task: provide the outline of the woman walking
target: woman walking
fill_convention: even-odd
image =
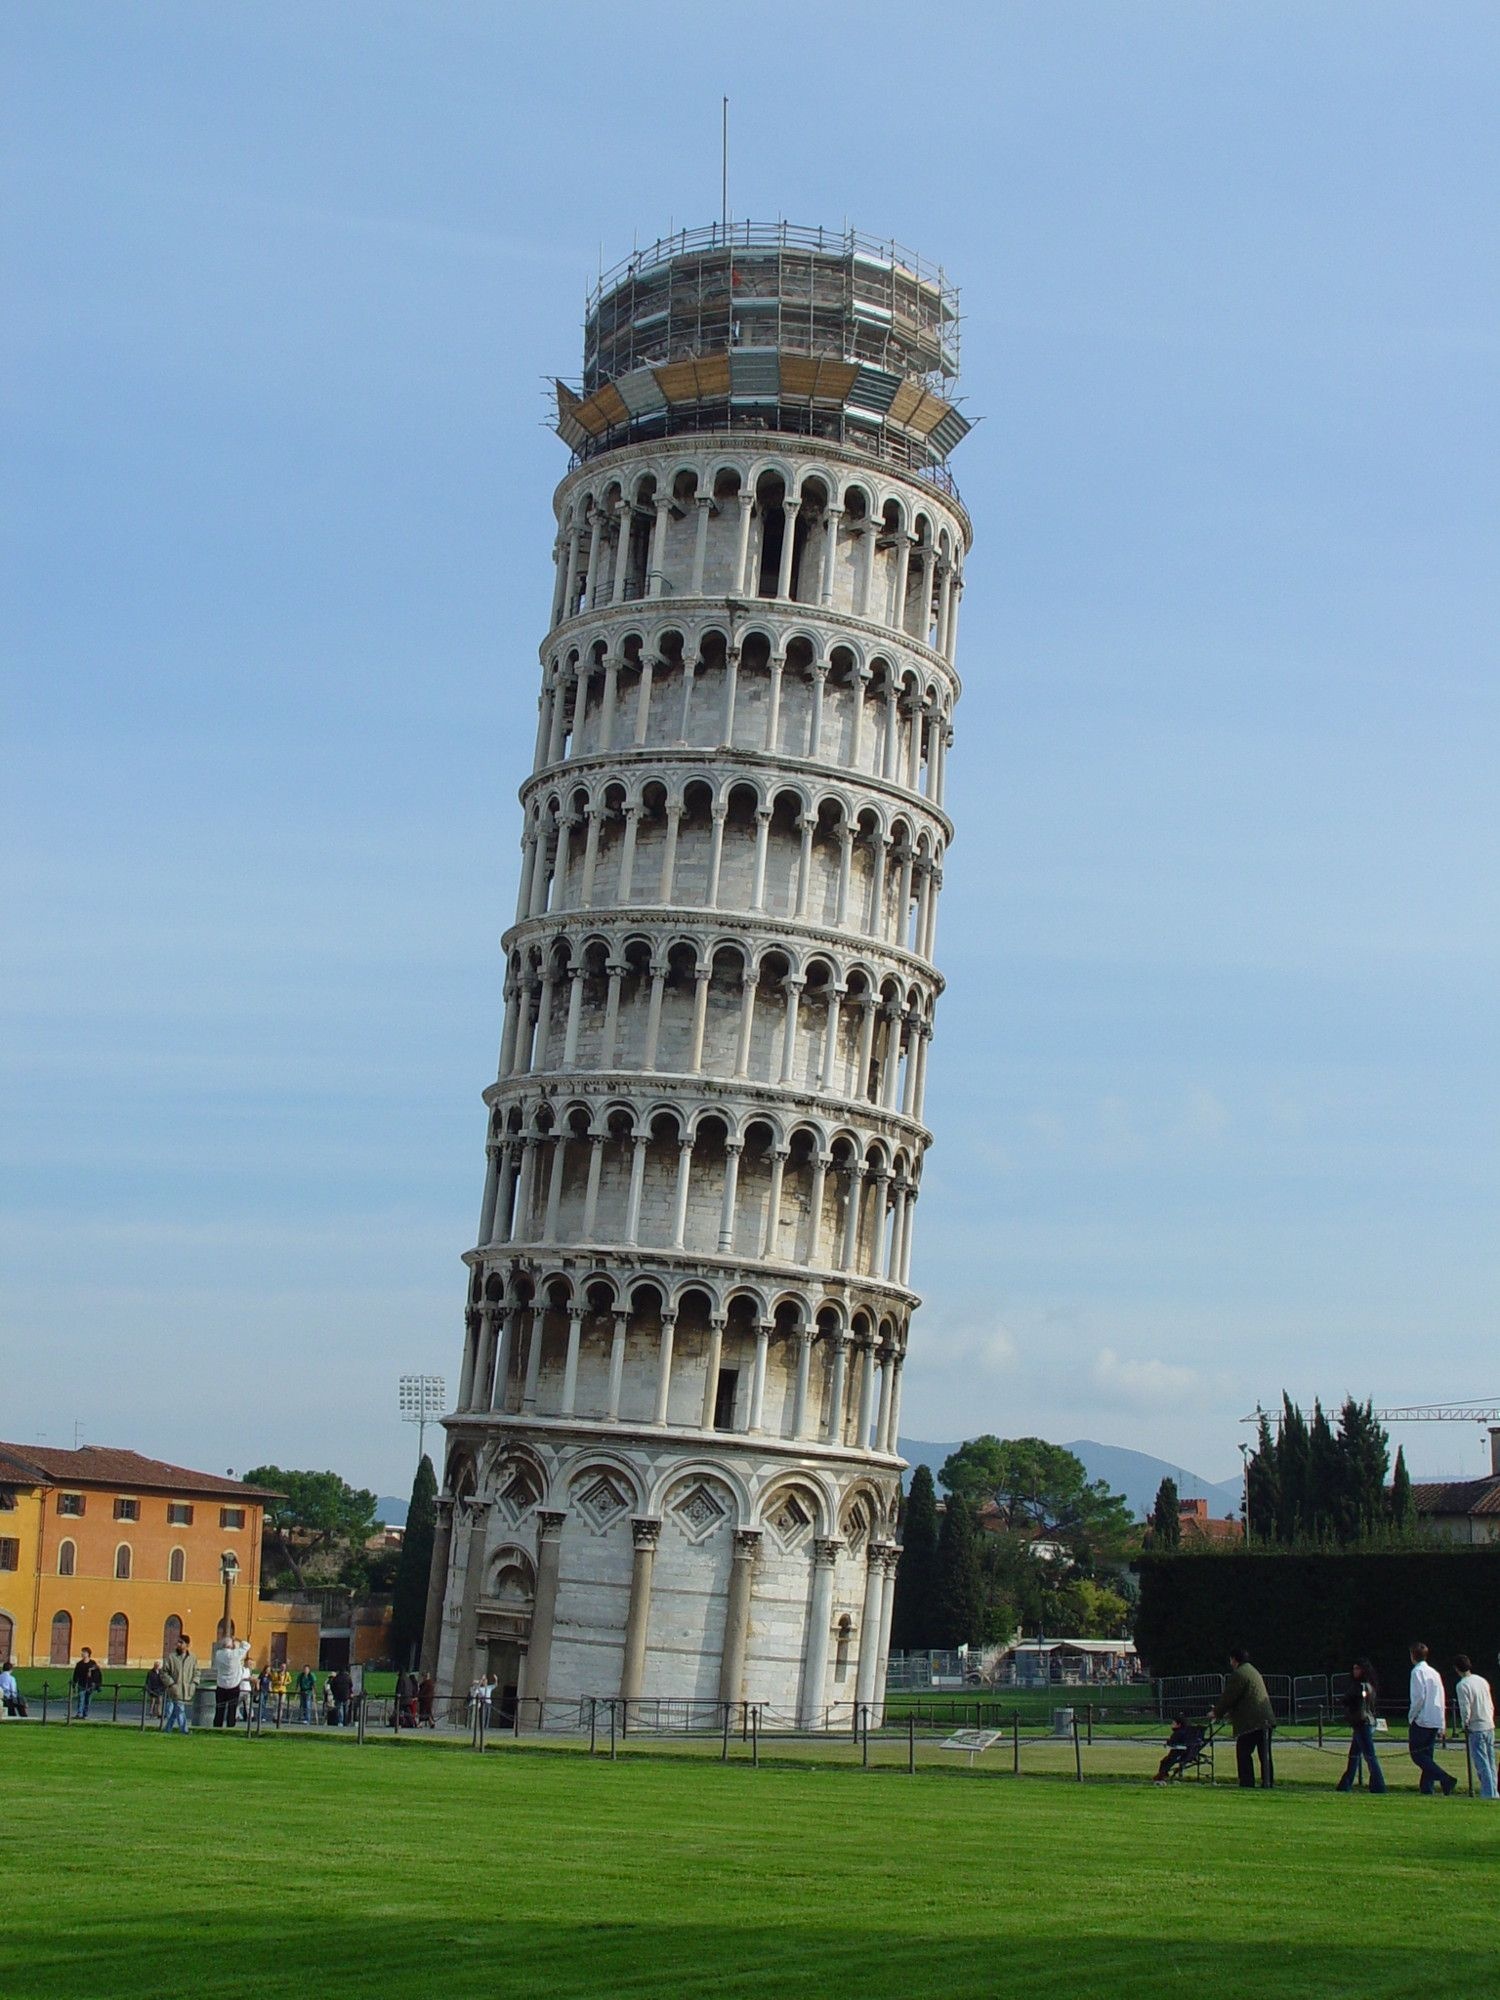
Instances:
[[[1346,1792],[1353,1788],[1362,1760],[1368,1768],[1369,1789],[1372,1794],[1384,1793],[1387,1787],[1376,1753],[1374,1735],[1379,1703],[1379,1691],[1373,1668],[1366,1659],[1354,1664],[1349,1687],[1343,1697],[1344,1709],[1351,1728],[1351,1740],[1346,1768],[1336,1786],[1337,1791]]]

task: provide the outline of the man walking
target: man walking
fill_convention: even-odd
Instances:
[[[176,1731],[185,1735],[191,1732],[191,1707],[200,1679],[199,1662],[190,1649],[190,1638],[184,1633],[179,1636],[172,1653],[163,1660],[160,1669],[164,1686],[163,1717],[162,1726],[163,1734]]]
[[[81,1720],[87,1718],[93,1696],[102,1686],[102,1673],[89,1648],[85,1646],[81,1650],[80,1657],[73,1670],[72,1682],[75,1698],[75,1718]]]
[[[1409,1650],[1412,1666],[1409,1707],[1409,1756],[1421,1773],[1419,1791],[1427,1796],[1440,1787],[1446,1797],[1456,1789],[1457,1780],[1436,1763],[1434,1752],[1445,1728],[1445,1694],[1441,1678],[1429,1663],[1427,1644],[1414,1641]]]
[[[246,1665],[250,1649],[248,1643],[236,1641],[232,1627],[215,1645],[212,1657],[215,1686],[215,1702],[214,1729],[234,1728],[238,1717],[242,1683],[246,1677]]]
[[[1495,1715],[1492,1691],[1488,1682],[1474,1671],[1467,1654],[1455,1654],[1454,1665],[1460,1676],[1455,1687],[1455,1704],[1467,1737],[1471,1764],[1477,1780],[1480,1798],[1490,1800],[1497,1799],[1497,1780],[1495,1742]]]
[[[1256,1788],[1255,1764],[1258,1758],[1261,1788],[1271,1788],[1275,1782],[1271,1741],[1276,1716],[1262,1676],[1252,1663],[1243,1647],[1231,1649],[1229,1656],[1231,1668],[1219,1700],[1211,1709],[1212,1718],[1224,1720],[1234,1733],[1239,1786],[1243,1788]]]

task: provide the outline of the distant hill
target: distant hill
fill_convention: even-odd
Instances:
[[[408,1509],[408,1500],[386,1497],[377,1498],[376,1517],[384,1526],[405,1528]]]
[[[1180,1498],[1205,1498],[1214,1517],[1237,1516],[1242,1497],[1241,1481],[1212,1482],[1186,1469],[1131,1449],[1081,1439],[1065,1446],[1082,1461],[1091,1480],[1103,1479],[1112,1491],[1122,1494],[1137,1517],[1149,1514],[1162,1478],[1171,1477],[1176,1481]],[[935,1477],[942,1463],[957,1447],[957,1443],[930,1443],[902,1438],[899,1444],[900,1454],[913,1464],[926,1463]]]

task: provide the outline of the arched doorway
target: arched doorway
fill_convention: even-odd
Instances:
[[[113,1667],[123,1667],[127,1664],[128,1656],[129,1622],[126,1614],[119,1612],[113,1614],[109,1623],[107,1645],[107,1664]]]
[[[11,1659],[14,1634],[14,1622],[9,1613],[0,1612],[0,1665]]]
[[[54,1666],[67,1666],[71,1659],[71,1638],[72,1622],[71,1615],[65,1611],[59,1611],[54,1615],[51,1626],[49,1663]]]
[[[174,1614],[168,1617],[164,1623],[162,1639],[162,1654],[163,1658],[171,1654],[181,1636],[183,1627],[181,1618]]]

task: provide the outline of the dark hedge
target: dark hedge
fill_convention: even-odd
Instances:
[[[1263,1672],[1286,1674],[1346,1671],[1356,1657],[1370,1657],[1389,1702],[1399,1698],[1409,1674],[1408,1644],[1416,1637],[1425,1641],[1449,1685],[1453,1653],[1466,1652],[1479,1672],[1494,1682],[1500,1643],[1500,1547],[1310,1552],[1276,1550],[1145,1555],[1136,1562],[1141,1587],[1135,1641],[1154,1675],[1220,1671],[1230,1645],[1242,1643]]]

